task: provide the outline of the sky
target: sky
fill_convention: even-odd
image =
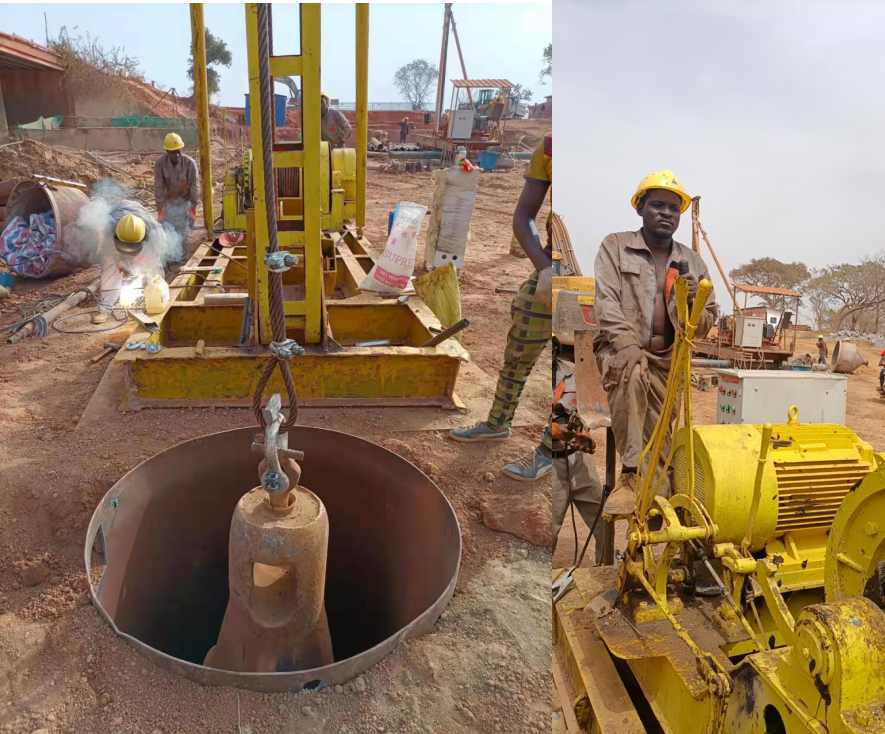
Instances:
[[[62,25],[73,35],[89,33],[107,47],[122,46],[129,55],[139,58],[146,77],[188,95],[191,86],[186,74],[190,45],[190,23],[187,3],[162,4],[90,3],[53,4],[31,3],[27,4],[0,4],[0,30],[45,44],[45,11],[50,37],[56,37]],[[535,102],[552,93],[549,78],[546,85],[539,84],[543,50],[552,40],[552,9],[550,4],[454,3],[452,10],[470,78],[504,78],[532,89]],[[401,98],[393,83],[394,72],[400,67],[418,58],[439,65],[444,3],[370,3],[369,80],[369,102],[400,102]],[[322,4],[322,85],[327,94],[344,102],[355,102],[355,12],[353,3]],[[248,87],[244,4],[204,4],[204,22],[213,34],[226,41],[234,59],[231,68],[219,67],[221,90],[215,103],[242,107]],[[274,51],[277,55],[298,52],[298,3],[274,3]],[[453,37],[450,33],[447,79],[463,77]],[[276,85],[277,94],[288,94],[284,86]],[[450,101],[451,85],[447,84],[445,102]],[[431,108],[436,97],[432,91],[429,101]]]
[[[642,177],[654,171],[672,168],[692,196],[701,195],[700,219],[727,274],[730,269],[753,258],[769,256],[787,262],[798,260],[812,267],[853,261],[885,246],[876,234],[885,186],[885,96],[881,93],[885,72],[881,41],[885,28],[885,2],[845,0],[791,2],[669,0],[665,2],[553,0],[557,98],[554,126],[563,154],[557,158],[554,207],[563,215],[584,274],[591,274],[598,244],[610,232],[640,229],[641,221],[629,203]],[[729,314],[731,301],[704,244],[700,250],[713,276],[718,302]],[[675,239],[691,246],[691,211],[684,214]]]

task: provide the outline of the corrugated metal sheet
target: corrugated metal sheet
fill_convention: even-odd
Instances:
[[[455,88],[513,88],[515,85],[504,79],[485,79],[473,80],[455,79],[451,81]]]
[[[803,298],[802,294],[788,289],[783,288],[759,286],[746,284],[734,284],[734,289],[750,293],[764,294]]]
[[[25,39],[14,35],[0,32],[0,71],[32,70],[45,71],[49,70],[56,71],[64,70],[62,59],[48,49]]]

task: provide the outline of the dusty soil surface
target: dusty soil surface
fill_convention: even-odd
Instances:
[[[472,446],[453,442],[442,432],[398,433],[382,410],[316,409],[301,411],[302,423],[341,430],[390,446],[429,473],[451,502],[462,526],[464,552],[456,595],[432,634],[407,644],[342,690],[269,695],[196,685],[154,666],[112,633],[89,600],[83,562],[84,530],[101,496],[131,468],[172,445],[205,434],[253,424],[249,411],[236,409],[158,410],[112,416],[105,424],[73,430],[108,364],[87,362],[108,341],[123,342],[128,327],[87,336],[52,333],[0,350],[0,732],[196,734],[282,734],[286,732],[510,732],[520,734],[547,731],[550,723],[549,683],[551,671],[549,580],[551,553],[482,526],[479,505],[489,493],[518,497],[527,492],[551,493],[549,480],[526,486],[503,477],[501,467],[537,444],[543,420],[520,430],[505,444]],[[510,295],[495,295],[494,286],[517,288],[530,270],[529,262],[509,256],[510,220],[522,183],[522,166],[507,173],[482,177],[462,284],[463,311],[472,323],[463,340],[474,361],[492,377],[499,368],[509,322]],[[372,172],[369,177],[368,236],[380,252],[386,239],[387,214],[399,200],[431,202],[431,174],[389,175]],[[51,294],[67,294],[92,281],[96,273],[87,270],[62,280],[24,288],[14,302],[0,305],[0,326]],[[541,417],[548,413],[551,378],[548,351],[532,376],[523,403]],[[150,170],[150,160],[119,154],[105,158],[143,181]]]

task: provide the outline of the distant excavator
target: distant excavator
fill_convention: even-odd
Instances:
[[[288,107],[293,107],[300,108],[301,104],[301,93],[297,86],[296,82],[290,77],[274,77],[274,81],[283,84],[289,88],[289,98],[287,104]]]

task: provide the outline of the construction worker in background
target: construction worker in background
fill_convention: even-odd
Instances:
[[[167,154],[160,157],[155,166],[154,190],[159,222],[170,227],[180,237],[182,256],[187,256],[188,231],[194,227],[198,202],[200,198],[200,180],[195,159],[183,154],[184,142],[177,133],[170,133],[165,136],[164,145]]]
[[[880,357],[878,365],[881,369],[879,375],[879,386],[878,391],[880,395],[885,396],[885,351],[883,351]]]
[[[510,438],[513,419],[523,390],[533,367],[552,337],[552,261],[551,216],[547,217],[547,247],[543,246],[534,223],[552,183],[552,132],[542,139],[534,153],[526,173],[524,186],[513,217],[513,232],[535,269],[521,287],[511,307],[511,324],[493,404],[487,419],[472,427],[455,429],[449,433],[453,439],[466,442],[489,441],[503,441]],[[536,480],[552,472],[552,430],[548,421],[542,436],[541,444],[527,455],[505,466],[504,474],[514,479],[525,481]]]
[[[105,231],[101,233],[99,249],[102,266],[100,286],[99,312],[92,317],[92,324],[104,324],[120,298],[124,274],[138,272],[145,275],[163,275],[163,263],[170,255],[167,237],[163,226],[138,202],[123,200],[114,204],[109,214]]]
[[[331,148],[341,148],[345,146],[351,134],[351,126],[341,111],[330,108],[330,98],[324,92],[321,96],[321,140],[329,142]]]
[[[819,335],[818,338],[817,346],[819,354],[818,363],[827,366],[828,348],[826,343],[825,343],[823,335]]]
[[[652,435],[662,409],[678,320],[674,284],[681,268],[688,282],[690,309],[700,280],[712,278],[700,255],[672,239],[682,215],[689,207],[691,200],[672,171],[665,170],[650,175],[643,179],[632,199],[632,205],[643,221],[639,231],[611,234],[603,240],[595,261],[595,312],[599,327],[593,346],[608,401],[617,451],[621,458],[621,473],[605,505],[604,514],[610,518],[632,514],[636,503],[637,473],[640,456]],[[718,310],[711,292],[699,322],[696,336],[703,339],[715,322]],[[661,467],[668,457],[673,425],[671,416],[661,457]],[[664,477],[660,493],[669,494],[669,479]]]
[[[408,117],[404,117],[400,122],[400,143],[402,144],[407,142],[409,131],[410,126]]]

